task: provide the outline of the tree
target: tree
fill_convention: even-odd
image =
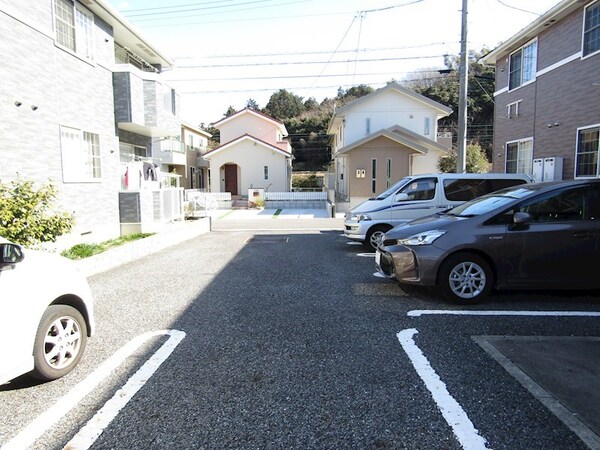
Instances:
[[[480,145],[472,144],[467,145],[466,164],[466,173],[485,173],[489,172],[490,166],[485,152]],[[438,167],[441,172],[452,173],[456,172],[457,168],[457,153],[455,149],[451,149],[446,156],[441,157],[438,163]]]
[[[257,111],[260,111],[260,108],[258,104],[254,99],[251,98],[247,100],[246,105],[247,108]]]
[[[493,91],[494,69],[483,65],[479,61],[482,55],[486,54],[488,50],[484,48],[477,52],[469,51],[469,86],[467,106],[467,141],[479,143],[485,150],[487,155],[491,159],[492,141],[492,132],[494,109]],[[455,135],[458,128],[458,108],[459,74],[458,70],[460,57],[452,55],[446,55],[444,59],[446,69],[441,70],[427,69],[409,74],[404,81],[405,86],[429,98],[452,108],[452,114],[439,122],[439,129],[449,129]]]
[[[14,243],[29,246],[45,242],[53,242],[61,235],[71,231],[75,219],[71,213],[56,211],[54,204],[57,197],[57,189],[53,184],[49,183],[36,188],[33,182],[18,179],[9,183],[0,183],[0,235]]]
[[[268,102],[263,111],[266,114],[278,120],[285,121],[283,120],[301,115],[306,109],[303,102],[303,98],[292,93],[284,89],[280,89],[280,90],[272,94]]]
[[[227,110],[224,114],[225,119],[226,118],[231,116],[237,113],[237,111],[234,107],[230,105]]]

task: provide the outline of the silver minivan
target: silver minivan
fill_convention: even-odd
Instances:
[[[403,178],[378,196],[361,203],[346,213],[344,225],[344,235],[350,239],[361,242],[371,251],[375,251],[385,232],[400,224],[451,208],[471,199],[511,186],[533,182],[530,176],[523,174],[505,174],[499,173],[489,174],[440,173],[415,175]]]

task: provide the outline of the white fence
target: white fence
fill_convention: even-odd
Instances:
[[[327,192],[265,192],[265,200],[268,201],[272,200],[273,201],[327,201]]]

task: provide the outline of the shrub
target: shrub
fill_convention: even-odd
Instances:
[[[485,173],[489,172],[490,165],[485,152],[478,144],[468,144],[466,150],[466,173]],[[453,149],[448,152],[448,154],[440,158],[438,165],[441,172],[454,173],[457,171],[457,151]]]
[[[57,188],[49,182],[36,188],[32,181],[17,179],[8,183],[0,183],[0,235],[11,241],[22,245],[29,246],[45,242],[53,242],[60,236],[71,231],[75,219],[71,213],[56,211],[54,206],[57,196]]]

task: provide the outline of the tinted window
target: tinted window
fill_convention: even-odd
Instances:
[[[435,194],[436,178],[424,178],[422,179],[417,179],[413,181],[404,187],[399,193],[403,193],[408,195],[408,201],[413,200],[430,200],[434,198]]]
[[[519,205],[518,211],[526,212],[530,214],[535,222],[548,222],[569,221],[586,220],[598,218],[598,199],[597,190],[592,189],[588,186],[575,188],[557,191],[526,201]]]
[[[467,201],[480,196],[505,188],[525,183],[525,180],[513,179],[451,179],[449,180],[444,180],[444,190],[446,198],[450,201]]]

